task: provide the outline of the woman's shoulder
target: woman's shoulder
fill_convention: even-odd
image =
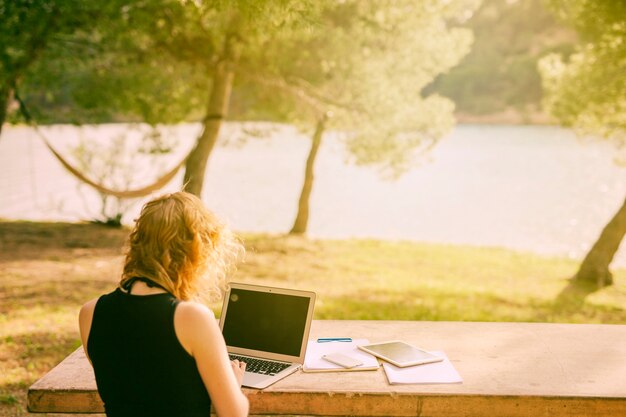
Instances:
[[[215,319],[215,316],[212,310],[205,305],[201,303],[193,301],[180,301],[176,308],[176,315],[178,316],[186,322],[193,321],[200,321],[208,319]]]
[[[174,322],[175,331],[180,343],[183,347],[191,356],[195,356],[195,350],[209,342],[220,334],[219,328],[213,312],[205,305],[197,302],[189,301],[180,301],[177,306],[175,311]]]
[[[80,317],[87,315],[92,316],[97,304],[101,299],[113,296],[120,290],[116,288],[116,289],[109,293],[101,295],[88,301],[81,307],[80,312]]]
[[[90,329],[91,324],[97,304],[102,300],[116,295],[119,291],[119,288],[116,289],[106,294],[101,295],[88,301],[80,307],[79,316],[79,321],[81,325],[81,328],[86,325]]]

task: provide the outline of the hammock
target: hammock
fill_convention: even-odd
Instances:
[[[147,196],[156,191],[164,187],[168,182],[172,180],[178,171],[185,163],[189,155],[186,155],[176,166],[159,178],[153,183],[144,187],[132,190],[117,190],[109,188],[92,180],[87,177],[71,164],[56,150],[53,147],[49,141],[41,132],[38,126],[33,120],[25,105],[15,90],[14,95],[19,104],[20,111],[28,124],[34,129],[38,136],[42,139],[46,146],[63,166],[73,175],[82,182],[92,187],[100,193],[120,198],[138,198]]]
[[[79,180],[95,189],[100,193],[120,198],[135,198],[144,197],[164,187],[168,182],[172,180],[178,171],[186,163],[187,155],[175,167],[151,184],[141,188],[132,190],[114,190],[96,182],[88,178],[61,156],[59,152],[55,150],[46,138],[41,134],[35,125],[35,130],[42,139],[47,147],[62,165]]]

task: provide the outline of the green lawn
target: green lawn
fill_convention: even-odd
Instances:
[[[291,237],[259,235],[246,237],[248,259],[235,276],[235,280],[309,289],[317,291],[316,319],[366,319],[480,321],[522,321],[588,323],[624,323],[626,304],[626,270],[616,270],[614,286],[588,295],[568,287],[568,279],[576,272],[578,263],[568,259],[545,257],[502,249],[368,240],[330,240],[322,241]]]
[[[232,280],[312,290],[318,294],[315,312],[316,319],[358,319],[567,322],[576,323],[626,323],[626,270],[615,270],[615,286],[594,292],[578,290],[568,285],[567,278],[575,273],[578,262],[566,259],[539,256],[502,249],[368,240],[311,240],[290,236],[243,235],[248,254]],[[122,263],[121,247],[127,232],[90,224],[0,222],[0,416],[26,415],[25,398],[27,387],[78,346],[77,313],[82,302],[114,288]],[[219,314],[219,304],[212,308]]]

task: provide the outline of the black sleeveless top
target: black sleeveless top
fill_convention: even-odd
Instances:
[[[169,293],[139,296],[126,293],[118,288],[111,293],[101,296],[96,305],[87,346],[87,350],[94,368],[97,386],[108,417],[146,416],[155,417],[209,417],[211,402],[193,357],[187,353],[178,340],[174,328],[174,313],[179,301]]]

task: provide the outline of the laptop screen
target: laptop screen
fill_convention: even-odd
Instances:
[[[254,291],[237,288],[232,288],[228,302],[228,306],[222,330],[227,346],[263,351],[299,357],[307,321],[310,298],[301,296]]]

